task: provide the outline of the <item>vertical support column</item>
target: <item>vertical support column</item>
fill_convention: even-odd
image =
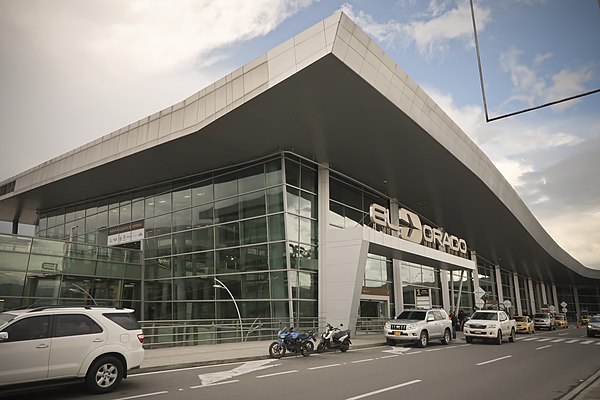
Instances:
[[[523,311],[521,301],[521,295],[519,286],[519,282],[517,273],[513,273],[513,280],[515,291],[515,299],[516,305],[517,315],[523,315]]]
[[[471,251],[471,260],[474,262],[475,268],[472,273],[473,287],[473,292],[475,292],[479,287],[480,289],[479,282],[478,271],[477,256],[475,251]],[[479,300],[475,294],[474,296],[474,306],[476,306],[477,300]]]
[[[16,219],[12,221],[12,234],[18,234],[18,227],[19,223]]]
[[[499,265],[495,265],[495,275],[496,285],[498,296],[498,301],[499,305],[503,303],[504,301],[502,283],[501,274]]]
[[[449,273],[445,270],[440,270],[440,277],[442,288],[442,307],[446,310],[453,311],[453,300],[451,304],[450,298],[449,287]]]
[[[530,299],[531,313],[533,314],[537,312],[536,305],[534,295],[532,279],[529,277],[528,279],[527,277],[527,282],[529,291]]]
[[[324,251],[327,240],[327,231],[329,227],[329,200],[330,196],[329,183],[329,164],[324,164],[318,166],[318,185],[317,189],[318,199],[318,223],[319,229],[318,233],[319,237],[318,256],[318,311],[319,323],[325,319],[324,282]]]
[[[553,296],[553,303],[557,309],[557,311],[562,313],[562,308],[559,303],[557,293],[556,285],[554,284],[555,283],[551,284],[552,298]]]
[[[393,273],[394,299],[395,309],[394,311],[396,316],[404,309],[403,294],[403,284],[401,272],[401,260],[395,259],[392,260],[393,266]],[[399,203],[397,199],[393,198],[390,201],[390,216],[393,222],[399,220]]]
[[[551,304],[549,304],[547,295],[546,290],[546,286],[544,282],[540,282],[540,286],[542,297],[542,303],[545,305],[549,306]]]
[[[573,292],[573,296],[575,304],[575,309],[578,319],[581,315],[581,311],[580,304],[578,296],[578,291],[576,285],[574,285],[572,286]]]

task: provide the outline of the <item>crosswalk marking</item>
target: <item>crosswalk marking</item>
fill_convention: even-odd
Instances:
[[[551,340],[551,338],[543,338],[536,341],[540,342],[543,342]]]
[[[523,341],[532,341],[537,339],[536,337],[533,337],[529,338],[523,339]]]
[[[573,340],[569,340],[564,343],[574,343],[579,341],[579,339],[575,339]]]
[[[558,338],[560,339],[552,340],[552,343],[556,343],[567,340],[564,338]]]
[[[581,344],[589,344],[595,342],[592,340],[587,340],[580,343]]]

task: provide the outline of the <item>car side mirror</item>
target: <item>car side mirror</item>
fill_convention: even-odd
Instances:
[[[8,340],[8,332],[0,332],[0,341],[4,341]]]

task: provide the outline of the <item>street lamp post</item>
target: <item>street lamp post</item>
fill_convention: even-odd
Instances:
[[[240,328],[241,341],[243,342],[244,340],[243,331],[243,327],[241,315],[236,301],[230,290],[229,290],[225,284],[215,277],[214,279],[217,284],[214,284],[213,287],[218,288],[224,289],[227,291],[231,298],[233,302],[237,312],[239,320]]]
[[[78,289],[74,289],[70,288],[69,291],[80,293],[82,293],[86,295],[93,301],[94,305],[98,305],[95,299],[94,298],[90,293],[80,286],[74,283],[72,283],[70,284],[74,286]]]

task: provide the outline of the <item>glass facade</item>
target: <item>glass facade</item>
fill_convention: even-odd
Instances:
[[[283,321],[294,319],[317,318],[319,270],[318,169],[315,163],[290,153],[283,153],[223,170],[214,171],[56,209],[41,211],[35,239],[8,235],[0,242],[0,296],[6,308],[37,304],[64,304],[96,301],[101,304],[120,305],[135,308],[139,318],[148,321],[213,321],[238,319],[236,304],[243,320],[260,318]],[[475,309],[473,277],[471,272],[448,273],[451,304],[443,305],[441,271],[433,267],[400,261],[401,285],[393,280],[393,259],[369,253],[363,279],[361,306],[378,307],[394,316],[404,308],[421,307],[425,298],[432,307],[456,306],[461,289],[460,308],[469,314]],[[330,171],[328,220],[330,227],[343,229],[370,224],[369,208],[374,202],[390,209],[390,199],[334,171]],[[542,289],[552,303],[551,285],[533,281],[534,292],[530,294],[527,277],[517,276],[520,296],[516,296],[512,271],[500,269],[502,300],[511,300],[514,315],[519,301],[524,314],[533,314],[530,299],[532,294],[536,308],[542,307]],[[485,292],[485,307],[496,306],[499,300],[495,266],[478,256],[479,285]],[[600,303],[600,293],[597,287],[582,287],[579,291],[581,307],[596,312],[595,305]],[[141,227],[144,239],[107,247],[116,232],[130,232]],[[576,312],[572,289],[557,287],[558,299],[573,305],[568,312]],[[403,304],[395,304],[394,290],[402,290]],[[218,279],[224,286],[215,285]]]
[[[291,155],[280,155],[269,159],[117,195],[85,204],[42,214],[37,229],[38,236],[61,239],[70,239],[81,244],[96,243],[106,245],[111,229],[128,230],[129,224],[140,223],[144,229],[143,252],[144,309],[142,315],[145,320],[233,319],[238,317],[235,305],[227,291],[214,286],[216,278],[223,282],[237,303],[242,318],[265,318],[316,317],[318,313],[318,233],[317,170],[313,164]]]
[[[0,296],[4,310],[27,306],[83,304],[94,304],[126,307],[135,309],[139,318],[141,295],[141,252],[137,250],[105,247],[94,245],[12,235],[0,235]]]

